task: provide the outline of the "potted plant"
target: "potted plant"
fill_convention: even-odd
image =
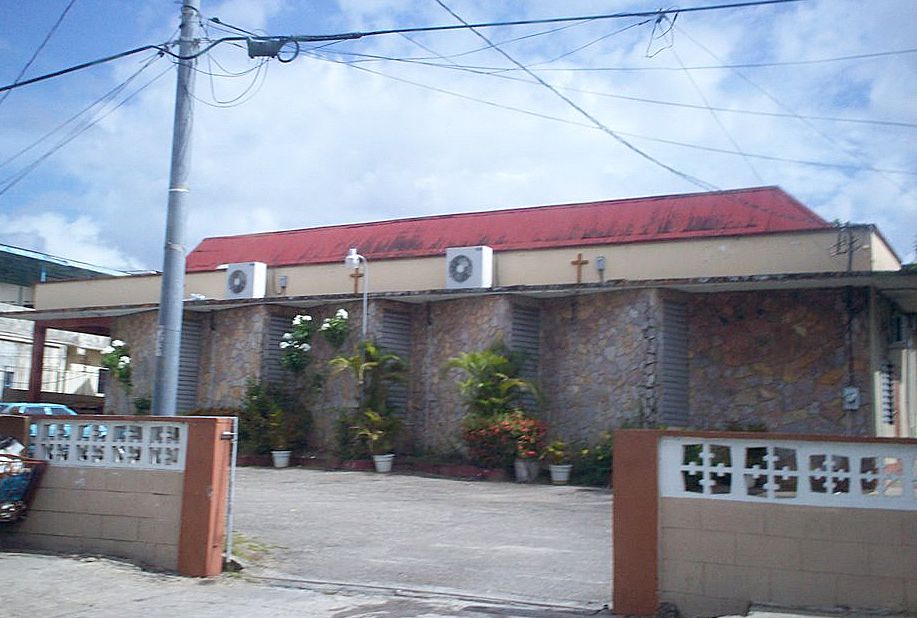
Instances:
[[[515,437],[516,457],[514,464],[515,478],[517,482],[532,482],[537,480],[541,469],[540,465],[539,454],[542,447],[546,430],[544,423],[533,418],[528,417],[521,411],[515,411],[508,416],[508,421]]]
[[[363,442],[366,446],[373,460],[376,471],[386,473],[391,471],[395,455],[392,451],[390,433],[394,429],[392,420],[384,417],[371,409],[367,409],[363,414],[360,423],[353,427],[355,438]]]
[[[567,445],[564,441],[559,439],[551,442],[545,448],[541,458],[548,463],[552,483],[560,485],[567,484],[569,481],[571,471],[573,466],[569,461],[569,455]]]
[[[289,466],[291,453],[288,442],[288,432],[284,417],[283,409],[276,402],[272,402],[267,417],[268,436],[270,441],[272,462],[275,468],[284,468]]]

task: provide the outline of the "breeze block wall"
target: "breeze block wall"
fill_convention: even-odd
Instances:
[[[75,417],[47,417],[37,420],[37,436],[32,442],[35,457],[50,461],[25,520],[0,527],[0,547],[72,553],[100,554],[131,560],[142,565],[194,576],[215,576],[221,572],[230,449],[231,442],[220,437],[233,429],[231,418],[169,417],[140,420],[136,417],[82,416]]]
[[[917,603],[917,440],[798,435],[624,430],[615,435],[614,581],[612,610],[617,614],[647,615],[655,613],[660,603],[673,603],[686,617],[745,613],[751,604],[914,613]]]

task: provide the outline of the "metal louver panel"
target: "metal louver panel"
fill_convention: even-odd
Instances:
[[[182,324],[177,394],[176,399],[176,410],[180,413],[185,413],[194,410],[197,404],[197,397],[201,341],[201,321],[186,320]]]
[[[386,309],[383,313],[379,344],[383,351],[397,354],[408,368],[410,364],[411,346],[411,313]],[[392,410],[398,413],[404,413],[407,409],[409,394],[407,381],[389,384],[386,401],[386,405]]]
[[[286,377],[285,371],[280,361],[281,357],[281,350],[279,346],[282,339],[283,334],[291,329],[291,318],[280,316],[270,316],[268,324],[268,332],[265,341],[265,349],[262,356],[262,379],[274,383],[282,383]]]
[[[516,304],[513,308],[510,346],[513,351],[522,354],[522,359],[519,374],[523,378],[537,384],[539,373],[541,314],[540,308]],[[521,402],[526,409],[534,409],[537,404],[536,398],[531,393],[527,393],[521,397]]]
[[[659,421],[665,425],[684,426],[688,424],[689,402],[689,377],[687,309],[685,304],[664,300],[661,346],[659,364],[660,380],[662,391],[659,406]]]

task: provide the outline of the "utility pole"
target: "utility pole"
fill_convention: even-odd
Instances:
[[[158,416],[175,416],[183,309],[183,298],[186,250],[185,245],[185,204],[189,187],[191,138],[193,119],[194,64],[196,60],[192,58],[178,60],[178,66],[167,218],[156,347],[156,366],[152,402],[152,414]],[[196,29],[200,13],[200,0],[182,0],[179,48],[179,57],[186,58],[196,53],[198,49]]]

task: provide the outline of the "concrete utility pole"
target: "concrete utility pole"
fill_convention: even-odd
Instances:
[[[157,361],[152,400],[152,414],[158,416],[175,416],[183,308],[183,298],[186,250],[185,245],[185,203],[188,191],[188,178],[190,174],[190,150],[193,119],[193,92],[195,79],[194,70],[195,59],[179,60],[177,80],[166,232],[156,348]],[[182,0],[179,55],[184,58],[195,54],[198,49],[196,29],[200,13],[200,0]]]

